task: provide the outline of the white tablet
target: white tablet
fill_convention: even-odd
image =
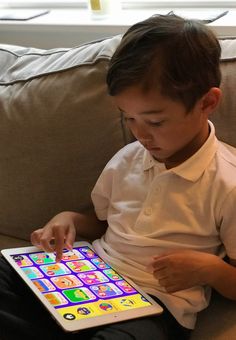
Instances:
[[[163,311],[162,307],[158,304],[130,280],[121,275],[100,257],[95,252],[91,245],[86,242],[76,242],[72,251],[64,250],[62,259],[60,263],[56,263],[54,253],[46,253],[35,247],[27,247],[10,249],[6,249],[1,251],[4,257],[30,288],[47,309],[62,328],[66,331],[78,331],[83,329],[150,315],[158,314]]]

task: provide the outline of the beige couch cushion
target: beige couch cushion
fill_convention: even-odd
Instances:
[[[222,49],[221,63],[222,79],[221,87],[223,92],[223,96],[220,104],[218,108],[211,118],[215,125],[218,138],[222,140],[227,143],[236,147],[236,97],[235,93],[236,85],[236,39],[226,39],[220,41]]]
[[[124,145],[126,141],[119,114],[106,93],[105,75],[109,59],[121,38],[120,36],[70,49],[39,50],[37,49],[3,45],[0,46],[0,130],[0,233],[10,236],[28,239],[31,231],[46,223],[53,215],[64,210],[82,210],[90,205],[90,192],[100,172],[105,164],[116,151]]]

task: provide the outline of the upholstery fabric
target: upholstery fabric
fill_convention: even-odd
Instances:
[[[100,172],[105,164],[118,149],[124,146],[126,141],[119,114],[106,92],[105,75],[109,60],[120,39],[118,35],[116,37],[69,49],[42,50],[15,46],[0,46],[0,199],[0,232],[4,235],[28,239],[31,231],[46,223],[53,215],[64,210],[82,210],[90,205],[90,192]]]
[[[216,111],[212,115],[211,119],[215,126],[216,130],[216,134],[219,139],[231,145],[236,147],[236,98],[235,94],[236,84],[236,39],[221,39],[220,42],[222,49],[221,62],[221,66],[222,80],[221,87],[223,94],[221,102],[219,106]]]

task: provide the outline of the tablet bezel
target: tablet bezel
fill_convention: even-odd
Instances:
[[[44,296],[33,283],[24,273],[11,256],[16,254],[31,253],[42,251],[38,248],[33,246],[27,246],[29,247],[10,248],[1,250],[1,252],[4,257],[33,292],[36,296],[41,302],[48,310],[52,316],[56,321],[65,331],[70,332],[74,332],[82,330],[87,328],[100,326],[111,323],[123,321],[131,319],[153,315],[157,314],[161,314],[163,311],[162,307],[146,293],[131,280],[125,276],[121,275],[123,278],[151,303],[150,307],[148,306],[122,311],[111,313],[104,315],[91,317],[87,319],[67,320],[57,311]],[[79,247],[88,246],[94,251],[92,245],[88,242],[83,241],[79,241],[74,243],[74,248]],[[101,259],[105,262],[101,256],[97,254]],[[111,265],[111,268],[115,269]],[[117,270],[115,271],[119,274]]]

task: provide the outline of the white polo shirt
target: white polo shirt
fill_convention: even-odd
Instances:
[[[213,124],[209,122],[211,130],[210,136],[202,147],[193,156],[177,167],[167,170],[163,164],[156,161],[144,147],[137,141],[126,146],[117,153],[106,166],[99,178],[92,193],[92,198],[98,218],[102,220],[107,220],[109,226],[105,234],[101,239],[94,241],[93,245],[98,253],[121,273],[128,276],[148,293],[157,297],[162,301],[175,317],[179,323],[188,328],[193,328],[196,320],[196,313],[207,306],[210,298],[210,288],[198,286],[171,294],[166,292],[164,288],[159,285],[158,280],[145,270],[153,256],[174,249],[189,249],[216,254],[222,257],[226,254],[231,258],[236,259],[236,211],[235,207],[236,199],[236,149],[217,140]]]

